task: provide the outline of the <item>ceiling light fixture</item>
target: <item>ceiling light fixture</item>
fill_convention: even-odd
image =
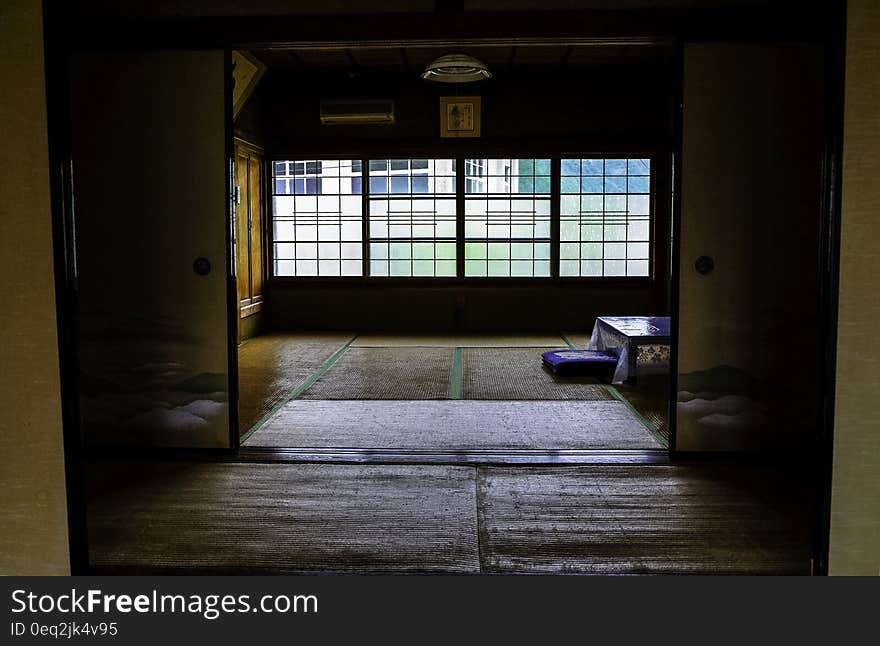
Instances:
[[[465,54],[448,54],[440,57],[430,63],[425,69],[421,76],[424,80],[447,83],[463,83],[484,80],[491,78],[492,74],[487,66],[482,61]]]

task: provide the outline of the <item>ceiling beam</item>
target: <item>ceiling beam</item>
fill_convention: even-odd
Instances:
[[[413,74],[414,72],[413,67],[406,52],[405,48],[400,47],[398,50],[402,65],[404,69],[407,74]]]
[[[568,62],[571,56],[574,48],[570,45],[565,48],[565,49],[563,54],[559,61],[558,66],[565,66]]]
[[[754,42],[770,39],[785,41],[826,40],[834,35],[828,27],[832,10],[823,6],[805,5],[803,11],[745,8],[669,10],[662,9],[537,12],[468,12],[466,21],[460,14],[430,14],[429,21],[420,13],[383,15],[378,30],[376,15],[311,15],[214,17],[155,20],[110,16],[66,17],[60,46],[75,51],[181,48],[312,49],[369,46],[397,48],[407,46],[463,47],[481,45],[500,45],[553,44],[560,45],[645,44],[668,43],[677,39],[700,42]]]
[[[284,50],[284,53],[291,64],[294,67],[301,70],[306,70],[308,66],[306,64],[304,60],[295,52],[291,50]]]
[[[434,12],[438,14],[449,14],[464,13],[464,0],[435,0],[434,5]]]
[[[348,60],[351,67],[351,73],[356,74],[362,71],[362,67],[356,59],[353,53],[350,48],[345,48],[344,51],[345,55]]]
[[[517,54],[517,46],[513,45],[510,49],[506,62],[506,67],[508,70],[512,70],[514,66]]]

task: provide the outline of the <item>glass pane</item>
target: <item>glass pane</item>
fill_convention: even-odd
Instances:
[[[370,161],[370,232],[371,252],[375,249],[383,255],[370,257],[377,260],[388,258],[387,275],[399,277],[419,276],[426,277],[455,275],[456,243],[456,214],[454,194],[454,161],[450,159],[412,160],[398,160]],[[375,182],[377,190],[372,190]]]
[[[456,262],[453,260],[437,260],[435,263],[435,268],[436,276],[448,277],[452,277],[456,276]]]
[[[391,188],[389,192],[399,194],[405,194],[409,192],[409,180],[408,176],[392,176],[390,179]]]
[[[563,177],[572,176],[576,177],[580,175],[580,165],[578,160],[572,159],[563,159],[561,163],[561,174]]]
[[[418,276],[429,277],[434,276],[434,264],[433,260],[414,260],[412,264],[412,276]]]
[[[411,260],[391,260],[389,263],[389,276],[396,277],[405,277],[412,276],[412,265]]]
[[[607,158],[603,159],[563,159],[561,163],[563,171],[560,210],[560,275],[568,277],[579,276],[647,276],[650,257],[650,159]]]
[[[580,253],[582,258],[589,259],[602,259],[603,255],[603,248],[601,243],[585,243],[580,246]]]
[[[488,276],[499,277],[505,277],[510,276],[510,261],[488,260]]]
[[[370,184],[370,194],[387,193],[388,191],[387,183],[388,181],[388,177],[381,177],[371,176],[369,184]]]
[[[363,269],[362,263],[360,259],[356,260],[343,260],[341,263],[341,275],[346,276],[358,276],[362,275]]]
[[[628,159],[628,173],[630,176],[637,175],[650,175],[650,159]]]
[[[606,260],[604,263],[604,276],[626,276],[626,260]]]
[[[590,175],[596,175],[601,176],[605,174],[604,169],[605,159],[581,159],[581,175],[587,176]]]
[[[628,177],[628,193],[648,193],[650,189],[650,178],[646,176],[641,176],[637,177]]]
[[[627,160],[623,159],[605,159],[605,175],[627,175]]]
[[[487,251],[488,245],[484,243],[467,242],[465,245],[465,256],[466,260],[487,259]]]
[[[550,276],[549,261],[550,233],[550,159],[465,159],[466,186],[465,205],[465,235],[466,275],[511,276]],[[565,204],[567,208],[576,209],[576,201]],[[571,172],[578,171],[570,164],[567,168]],[[480,262],[487,257],[488,263]]]
[[[422,260],[429,259],[433,260],[434,256],[434,243],[414,242],[412,245],[412,258]]]
[[[580,184],[582,193],[603,193],[603,189],[604,185],[602,177],[582,177]]]
[[[487,270],[487,262],[484,260],[465,260],[465,275],[469,277],[484,277],[488,275]]]
[[[453,242],[438,242],[434,244],[435,256],[439,261],[441,259],[446,260],[455,260],[456,256],[456,244]]]
[[[650,276],[649,267],[649,260],[627,260],[627,276],[647,277]]]
[[[580,179],[577,177],[561,177],[561,193],[580,193]]]
[[[560,276],[567,277],[576,277],[580,275],[579,264],[577,260],[560,260]]]
[[[273,228],[275,233],[275,276],[323,276],[362,275],[361,259],[362,223],[362,199],[351,194],[360,191],[360,177],[350,176],[357,163],[351,160],[290,160],[274,162]],[[294,179],[279,179],[277,175],[291,172],[299,176]]]
[[[414,175],[412,178],[412,193],[427,193],[429,190],[429,183],[427,175]]]
[[[598,277],[603,275],[603,262],[598,260],[586,260],[581,262],[580,271],[582,276]]]
[[[626,193],[627,188],[626,185],[626,177],[607,176],[605,179],[605,193]]]
[[[578,214],[581,208],[581,199],[576,195],[562,195],[560,198],[560,213],[570,215],[574,215]]]

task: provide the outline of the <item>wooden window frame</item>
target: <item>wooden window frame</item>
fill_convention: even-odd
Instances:
[[[481,150],[477,147],[454,155],[440,149],[395,151],[393,145],[387,151],[377,150],[368,155],[314,152],[274,153],[265,157],[264,185],[269,189],[265,192],[264,249],[264,279],[269,285],[368,286],[456,286],[471,285],[514,286],[565,285],[582,286],[592,284],[610,287],[641,287],[668,279],[669,249],[671,226],[672,183],[671,176],[671,149],[666,146],[653,146],[600,151],[585,146],[572,150],[517,150],[513,151]],[[583,159],[600,159],[641,158],[650,160],[649,217],[649,272],[647,276],[560,276],[560,235],[561,159],[575,157]],[[387,158],[450,158],[456,160],[456,245],[457,269],[455,277],[398,277],[369,275],[369,160]],[[465,159],[472,158],[549,158],[551,163],[551,271],[548,277],[469,277],[464,275],[464,241]],[[362,243],[363,276],[275,276],[274,241],[274,162],[299,159],[356,159],[362,162]]]

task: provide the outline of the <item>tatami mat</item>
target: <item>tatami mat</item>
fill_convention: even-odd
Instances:
[[[372,466],[293,464],[98,463],[90,465],[89,544],[92,564],[100,568],[191,569],[321,570],[471,572],[479,570],[474,469],[442,466]]]
[[[576,349],[589,349],[589,347],[591,336],[591,332],[564,332],[563,335]]]
[[[482,468],[478,479],[482,564],[485,572],[629,574],[648,573],[715,574],[809,574],[809,512],[804,485],[780,472],[741,465],[730,467],[716,464],[693,467],[627,465],[528,469]]]
[[[613,398],[606,389],[593,378],[573,378],[559,379],[542,367],[541,352],[552,348],[463,348],[462,353],[462,399],[500,400],[609,400]]]
[[[606,414],[603,408],[587,408],[561,413],[529,406],[535,402],[613,402],[612,392],[592,378],[559,380],[542,367],[540,354],[559,345],[531,347],[389,346],[355,347],[360,338],[342,334],[273,334],[252,339],[240,347],[240,416],[243,435],[253,428],[257,434],[245,442],[246,446],[400,448],[514,448],[545,449],[564,448],[595,449],[656,448],[657,444],[646,429],[644,419],[630,409],[626,421],[612,416],[610,425],[595,417]],[[665,431],[665,391],[655,398],[641,386],[626,396],[660,431]],[[527,406],[509,406],[492,409],[424,406],[430,400],[471,400],[512,404],[523,401]],[[524,337],[480,336],[485,342],[524,342]],[[314,406],[298,408],[287,403],[292,399],[310,401]],[[382,407],[381,403],[398,400],[403,407]],[[432,337],[462,343],[465,337]],[[487,415],[486,419],[471,419],[471,415]],[[357,402],[371,402],[375,405],[357,406]]]
[[[89,462],[88,508],[90,561],[98,573],[191,573],[314,571],[484,573],[701,574],[809,574],[810,547],[810,482],[783,467],[740,464],[623,465],[578,467],[479,467],[158,462]]]
[[[551,347],[555,349],[567,347],[558,334],[542,335],[500,335],[496,334],[444,335],[386,335],[366,334],[358,337],[353,344],[354,347],[409,347],[414,346],[437,347]]]
[[[641,378],[636,385],[626,384],[619,384],[615,386],[621,397],[625,398],[656,430],[660,435],[668,441],[669,435],[669,413],[670,381],[668,377],[655,375]]]
[[[247,430],[282,401],[286,399],[289,393],[302,383],[342,346],[352,338],[354,334],[324,334],[320,333],[300,334],[268,334],[250,339],[240,346],[238,370],[239,382],[239,425],[243,432]]]
[[[246,442],[247,447],[343,448],[450,450],[487,449],[656,449],[662,447],[628,406],[618,401],[414,401],[311,401],[295,400],[287,403]]]
[[[366,399],[375,400],[402,399],[446,399],[449,394],[454,353],[452,348],[415,347],[379,348],[352,347],[345,352],[314,384],[300,396],[304,399],[335,400]]]

